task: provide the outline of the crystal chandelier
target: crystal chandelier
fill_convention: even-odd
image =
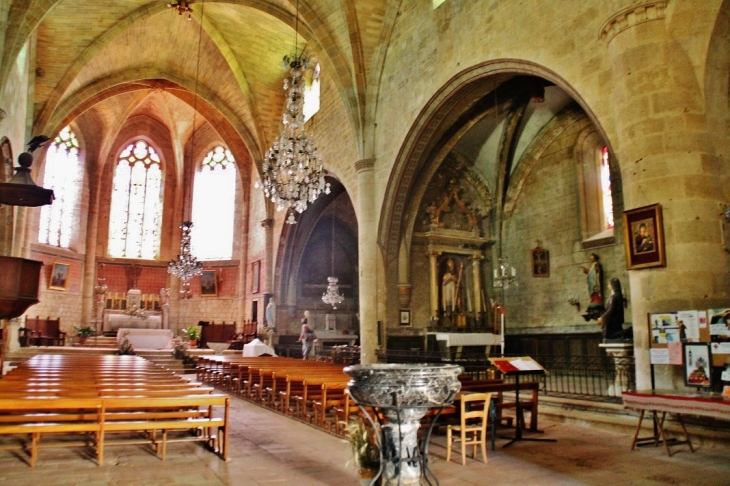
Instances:
[[[338,283],[338,278],[334,276],[330,276],[328,279],[328,285],[327,290],[322,297],[322,301],[326,304],[332,305],[333,309],[336,309],[336,305],[339,304],[344,300],[344,296],[339,292]],[[331,274],[334,274],[334,213],[332,216],[332,234],[331,257]]]
[[[167,3],[167,8],[172,8],[177,11],[179,15],[186,13],[188,14],[188,20],[192,20],[191,15],[193,11],[191,7],[189,6],[189,2],[185,0],[179,0],[179,1]]]
[[[168,265],[168,272],[179,278],[183,283],[183,289],[180,294],[184,297],[189,297],[190,291],[190,287],[189,280],[203,273],[203,264],[194,257],[190,251],[191,229],[194,224],[190,221],[185,221],[179,226],[182,230],[182,236],[180,244],[180,254],[178,254],[177,260],[170,261]]]
[[[501,288],[505,289],[511,286],[517,286],[518,284],[516,278],[516,269],[510,265],[508,257],[499,258],[499,267],[494,270],[494,288]]]
[[[265,196],[275,203],[278,210],[286,209],[292,211],[286,221],[289,224],[295,224],[293,210],[301,213],[323,192],[330,194],[330,184],[325,182],[325,174],[322,158],[318,156],[312,136],[307,134],[304,128],[305,117],[303,112],[305,83],[304,75],[309,66],[309,60],[303,53],[296,55],[297,42],[295,37],[295,53],[293,57],[284,56],[282,66],[284,70],[289,69],[289,75],[285,81],[284,88],[287,92],[280,134],[266,154],[263,162],[262,179],[261,183]],[[297,24],[294,35],[298,36],[298,3],[297,5]]]

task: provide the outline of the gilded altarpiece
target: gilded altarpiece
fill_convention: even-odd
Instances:
[[[428,282],[429,310],[429,327],[449,331],[480,331],[490,329],[490,301],[486,290],[485,253],[493,241],[485,235],[489,226],[489,200],[487,188],[463,167],[452,167],[448,164],[435,174],[425,193],[419,211],[420,217],[414,228],[411,259],[428,258],[428,275],[413,274],[414,285],[421,286]],[[412,267],[423,272],[425,266],[417,264]],[[423,289],[414,289],[420,295],[424,294]]]

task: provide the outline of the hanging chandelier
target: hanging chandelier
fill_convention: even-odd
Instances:
[[[339,292],[338,283],[338,278],[334,276],[331,276],[327,278],[328,284],[327,290],[322,297],[322,301],[326,304],[332,305],[333,309],[336,309],[336,305],[341,303],[344,299],[344,296]],[[331,275],[334,275],[334,213],[332,216],[332,233],[331,256]]]
[[[265,196],[275,203],[278,211],[285,209],[291,211],[286,221],[289,224],[295,224],[294,211],[301,213],[323,192],[330,194],[330,184],[325,182],[325,172],[322,158],[318,156],[313,137],[307,134],[304,127],[305,116],[303,111],[305,84],[304,75],[309,66],[309,59],[302,53],[297,56],[296,50],[298,31],[298,2],[297,5],[297,24],[295,30],[295,53],[292,57],[284,56],[282,66],[285,71],[289,68],[289,74],[284,84],[284,88],[287,92],[280,134],[266,154],[263,162],[262,179],[261,183]]]
[[[172,274],[182,280],[184,289],[189,289],[189,280],[203,273],[203,264],[194,257],[190,251],[191,246],[190,242],[191,238],[190,234],[193,223],[190,221],[185,221],[179,226],[182,230],[182,236],[180,244],[180,254],[178,254],[177,260],[170,261],[168,265],[168,273]]]

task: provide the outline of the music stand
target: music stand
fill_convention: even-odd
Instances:
[[[516,412],[515,429],[515,438],[505,437],[511,440],[502,447],[507,448],[516,442],[521,441],[556,442],[556,439],[536,438],[523,437],[522,430],[522,423],[520,419],[523,415],[519,396],[520,390],[519,382],[522,375],[544,375],[545,371],[543,367],[530,357],[515,357],[513,358],[490,358],[491,363],[496,367],[506,376],[514,376],[515,380],[515,408]]]

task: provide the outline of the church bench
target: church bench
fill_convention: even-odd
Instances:
[[[34,318],[27,316],[24,327],[19,328],[19,342],[21,347],[26,347],[30,345],[41,346],[65,346],[66,333],[60,330],[60,318],[52,319],[49,317],[42,319],[38,316]]]
[[[161,397],[52,398],[45,396],[41,399],[16,398],[12,399],[0,399],[0,435],[18,435],[30,438],[30,444],[22,443],[13,448],[29,449],[31,467],[35,466],[40,447],[62,447],[94,445],[98,464],[103,465],[104,446],[136,444],[150,444],[161,459],[165,459],[168,442],[203,441],[224,460],[227,456],[229,396],[209,394],[202,395],[181,395]],[[92,434],[93,440],[50,442],[40,443],[43,435]],[[111,441],[104,436],[112,433],[141,433]],[[202,430],[201,434],[187,434],[182,437],[170,437],[168,432]],[[213,413],[216,408],[223,411],[217,416]]]

